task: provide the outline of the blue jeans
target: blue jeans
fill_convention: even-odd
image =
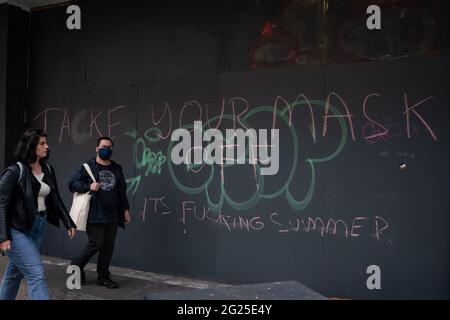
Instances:
[[[25,277],[27,283],[28,295],[29,299],[36,300],[49,300],[49,294],[45,278],[43,264],[39,249],[43,239],[46,220],[46,216],[41,216],[37,215],[33,224],[32,229],[29,233],[24,233],[11,227],[11,234],[12,238],[11,245],[11,249],[5,252],[9,260],[3,278],[0,289],[0,300],[12,300],[16,298],[20,285],[21,280]]]

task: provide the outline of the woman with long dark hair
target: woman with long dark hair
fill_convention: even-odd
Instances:
[[[44,236],[44,227],[46,221],[58,227],[60,218],[68,230],[69,237],[73,239],[76,227],[60,197],[56,180],[55,171],[47,162],[49,155],[49,150],[46,133],[40,129],[29,129],[22,136],[16,148],[15,154],[18,161],[7,168],[0,179],[0,248],[8,257],[8,261],[0,288],[0,299],[5,300],[15,299],[22,279],[26,279],[29,299],[46,300],[50,298],[45,278],[43,264],[39,249]]]

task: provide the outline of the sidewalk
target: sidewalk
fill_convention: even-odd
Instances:
[[[143,300],[146,293],[162,293],[183,290],[188,290],[194,288],[200,289],[221,287],[226,285],[218,283],[153,273],[117,267],[111,267],[112,278],[121,285],[119,289],[110,289],[96,285],[96,265],[91,263],[88,264],[85,269],[87,278],[87,283],[80,289],[69,290],[66,285],[67,278],[71,275],[66,273],[69,260],[61,259],[47,256],[43,256],[44,266],[45,266],[47,282],[52,300]],[[23,279],[17,298],[19,300],[27,299],[26,282]],[[0,257],[0,273],[2,277],[7,261],[7,257]]]

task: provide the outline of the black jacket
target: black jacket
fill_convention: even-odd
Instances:
[[[117,205],[118,223],[120,227],[125,228],[124,215],[125,210],[129,210],[129,203],[126,194],[126,182],[123,174],[123,170],[121,166],[115,162],[111,160],[112,168],[116,176],[117,182]],[[69,182],[69,190],[72,192],[86,193],[90,190],[90,186],[93,182],[83,165],[81,168],[74,173]],[[105,223],[106,221],[105,215],[99,201],[96,197],[96,193],[92,191],[88,216],[88,223]],[[97,182],[99,182],[99,172],[95,157],[86,162],[89,166]]]
[[[0,242],[11,240],[11,227],[25,233],[31,231],[34,220],[37,213],[37,200],[40,189],[40,182],[35,178],[29,165],[24,164],[24,169],[19,182],[20,169],[17,164],[13,164],[4,171],[0,181]],[[43,180],[50,188],[50,193],[45,200],[47,216],[47,221],[58,227],[60,218],[67,229],[76,227],[69,214],[59,194],[54,168],[41,161],[41,165],[44,175]]]

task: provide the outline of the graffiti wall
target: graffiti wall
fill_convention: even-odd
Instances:
[[[56,31],[43,38],[41,31],[54,29],[44,13],[34,16],[34,52],[48,52],[41,58],[32,54],[30,105],[25,118],[32,127],[44,127],[49,136],[51,163],[55,166],[65,202],[69,207],[72,197],[67,187],[70,176],[87,160],[95,155],[95,142],[98,137],[108,135],[114,138],[114,159],[124,167],[133,222],[119,233],[113,264],[120,266],[232,283],[250,283],[289,280],[296,280],[327,296],[367,298],[449,297],[448,137],[449,75],[449,56],[418,57],[386,62],[370,62],[334,65],[293,66],[287,68],[256,70],[215,70],[215,28],[208,28],[180,30],[174,21],[166,35],[173,41],[166,45],[179,53],[162,54],[168,49],[158,37],[158,32],[138,18],[120,28],[106,24],[93,24],[97,29],[66,37]],[[245,148],[244,164],[230,163],[173,164],[171,156],[176,144],[171,138],[174,131],[182,127],[194,135],[194,121],[201,121],[202,130],[216,129],[225,136],[227,129],[262,132],[279,129],[279,168],[275,175],[260,174],[264,164],[251,162],[251,148]],[[84,233],[69,242],[62,231],[49,227],[44,250],[47,254],[72,258],[86,241]],[[381,269],[381,289],[371,290],[368,286],[368,268],[374,265]],[[52,56],[51,39],[62,39],[61,49]],[[149,42],[141,50],[133,51],[143,34]],[[148,12],[157,27],[166,22],[156,16],[155,10]],[[223,150],[238,147],[236,142],[223,139]],[[255,146],[272,145],[269,133],[267,140],[259,140]],[[120,16],[121,8],[110,11],[111,21]],[[189,151],[202,153],[209,143],[203,141],[202,147]],[[199,65],[203,66],[194,73],[189,64]],[[214,25],[213,19],[202,20],[206,26]],[[224,45],[235,43],[229,35]],[[199,52],[194,59],[189,52]]]
[[[32,125],[47,129],[52,150],[52,162],[57,168],[60,184],[66,186],[69,177],[83,162],[94,155],[96,138],[105,134],[115,138],[115,160],[124,165],[133,214],[133,224],[120,234],[115,260],[117,264],[155,271],[189,275],[233,282],[256,282],[272,280],[296,279],[324,292],[343,295],[355,295],[365,291],[365,268],[373,264],[380,265],[387,279],[383,283],[386,294],[405,293],[403,288],[415,285],[404,279],[422,278],[426,289],[435,292],[436,287],[447,288],[440,281],[446,277],[447,249],[448,200],[447,187],[448,160],[446,119],[449,96],[443,84],[449,82],[442,66],[448,66],[449,59],[417,60],[414,65],[419,76],[410,77],[410,61],[385,64],[303,68],[296,70],[230,73],[217,77],[196,77],[130,86],[82,86],[71,91],[69,98],[56,89],[32,113]],[[263,176],[259,164],[230,164],[174,165],[170,157],[174,144],[170,137],[176,128],[193,129],[193,121],[202,121],[204,129],[279,129],[279,169],[277,175]],[[48,253],[70,257],[84,240],[69,242],[61,237],[62,242],[48,243]],[[436,276],[437,268],[442,270],[441,278]],[[65,190],[67,203],[71,195]],[[425,270],[435,270],[431,275]]]

